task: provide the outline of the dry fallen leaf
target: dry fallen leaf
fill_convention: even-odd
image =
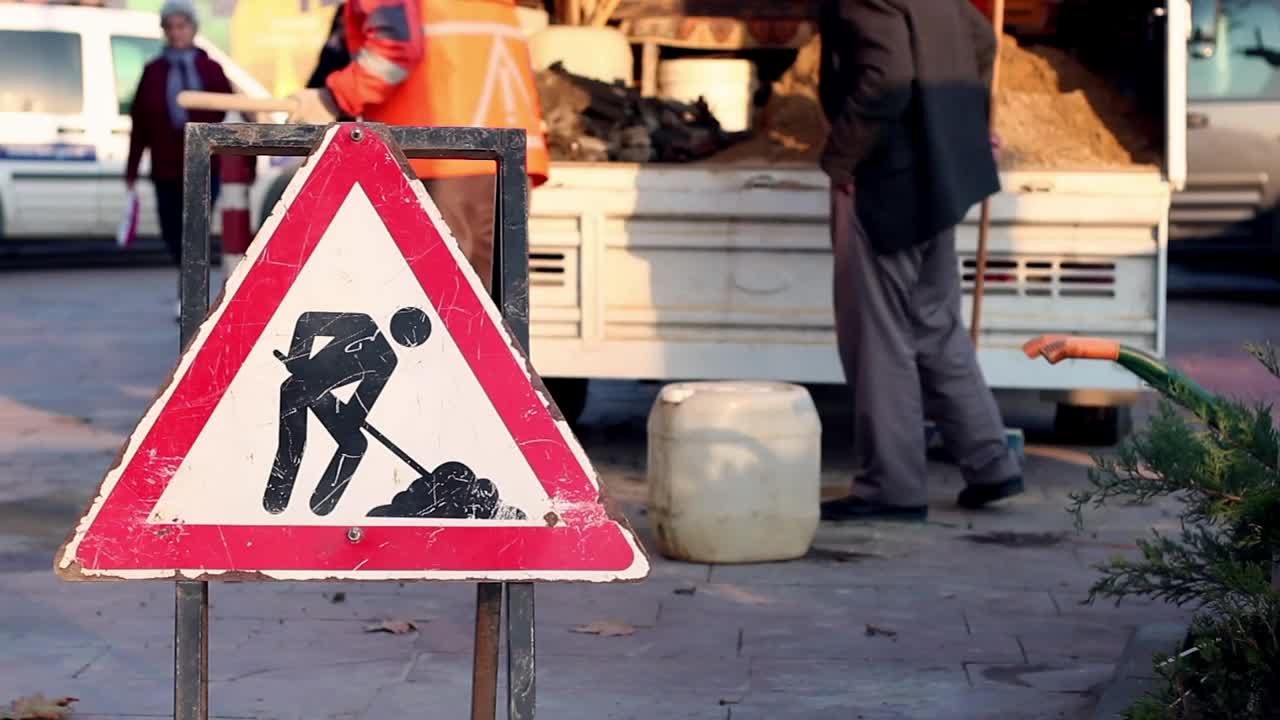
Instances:
[[[385,620],[378,623],[371,625],[365,627],[365,632],[371,633],[380,632],[384,632],[397,635],[407,634],[416,631],[417,627],[415,623],[411,621],[401,620]]]
[[[70,704],[79,700],[73,697],[47,698],[40,692],[34,695],[16,700],[7,708],[0,712],[0,720],[62,720],[68,717],[71,711]]]
[[[897,638],[898,632],[894,630],[878,627],[874,625],[866,624],[865,632],[868,637],[883,636],[893,639]]]
[[[595,621],[589,624],[572,628],[572,632],[583,634],[592,634],[604,637],[627,636],[634,634],[637,629],[626,623],[615,621],[602,620],[600,621]]]

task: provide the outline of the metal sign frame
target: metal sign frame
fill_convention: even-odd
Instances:
[[[497,163],[492,298],[527,356],[529,347],[528,298],[528,179],[526,173],[526,132],[520,129],[395,127],[369,123],[345,123],[382,133],[409,159],[458,159],[489,160]],[[182,259],[180,270],[180,350],[188,346],[208,312],[210,280],[211,155],[309,156],[319,145],[330,126],[306,125],[187,123],[185,130]],[[494,720],[496,712],[501,627],[505,597],[508,676],[508,711],[510,720],[533,720],[535,707],[534,583],[479,583],[477,589],[471,711],[472,720]],[[174,720],[206,720],[209,716],[208,687],[209,650],[208,581],[177,581],[175,591],[175,637]]]

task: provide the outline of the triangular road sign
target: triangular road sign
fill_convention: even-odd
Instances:
[[[319,149],[300,170],[179,361],[171,379],[141,420],[55,564],[67,579],[129,578],[591,581],[630,580],[647,576],[648,561],[626,521],[608,511],[598,478],[420,183],[406,179],[403,155],[374,128],[364,127],[357,141],[351,124],[331,127]]]

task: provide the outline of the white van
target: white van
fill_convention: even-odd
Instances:
[[[157,14],[101,8],[0,3],[0,243],[9,238],[96,238],[113,236],[125,208],[126,192],[123,181],[131,124],[129,110],[144,65],[160,53],[164,41]],[[222,66],[235,91],[264,98],[268,91],[203,37],[195,43]],[[137,185],[140,197],[139,235],[159,235],[151,185],[143,181]],[[141,175],[146,176],[148,159],[144,156]]]

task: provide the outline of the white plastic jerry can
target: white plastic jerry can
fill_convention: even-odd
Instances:
[[[806,555],[819,525],[821,446],[821,422],[808,391],[797,385],[773,382],[701,382],[668,384],[658,395],[648,420],[648,514],[662,555],[673,559],[705,563],[740,563],[788,560]]]

